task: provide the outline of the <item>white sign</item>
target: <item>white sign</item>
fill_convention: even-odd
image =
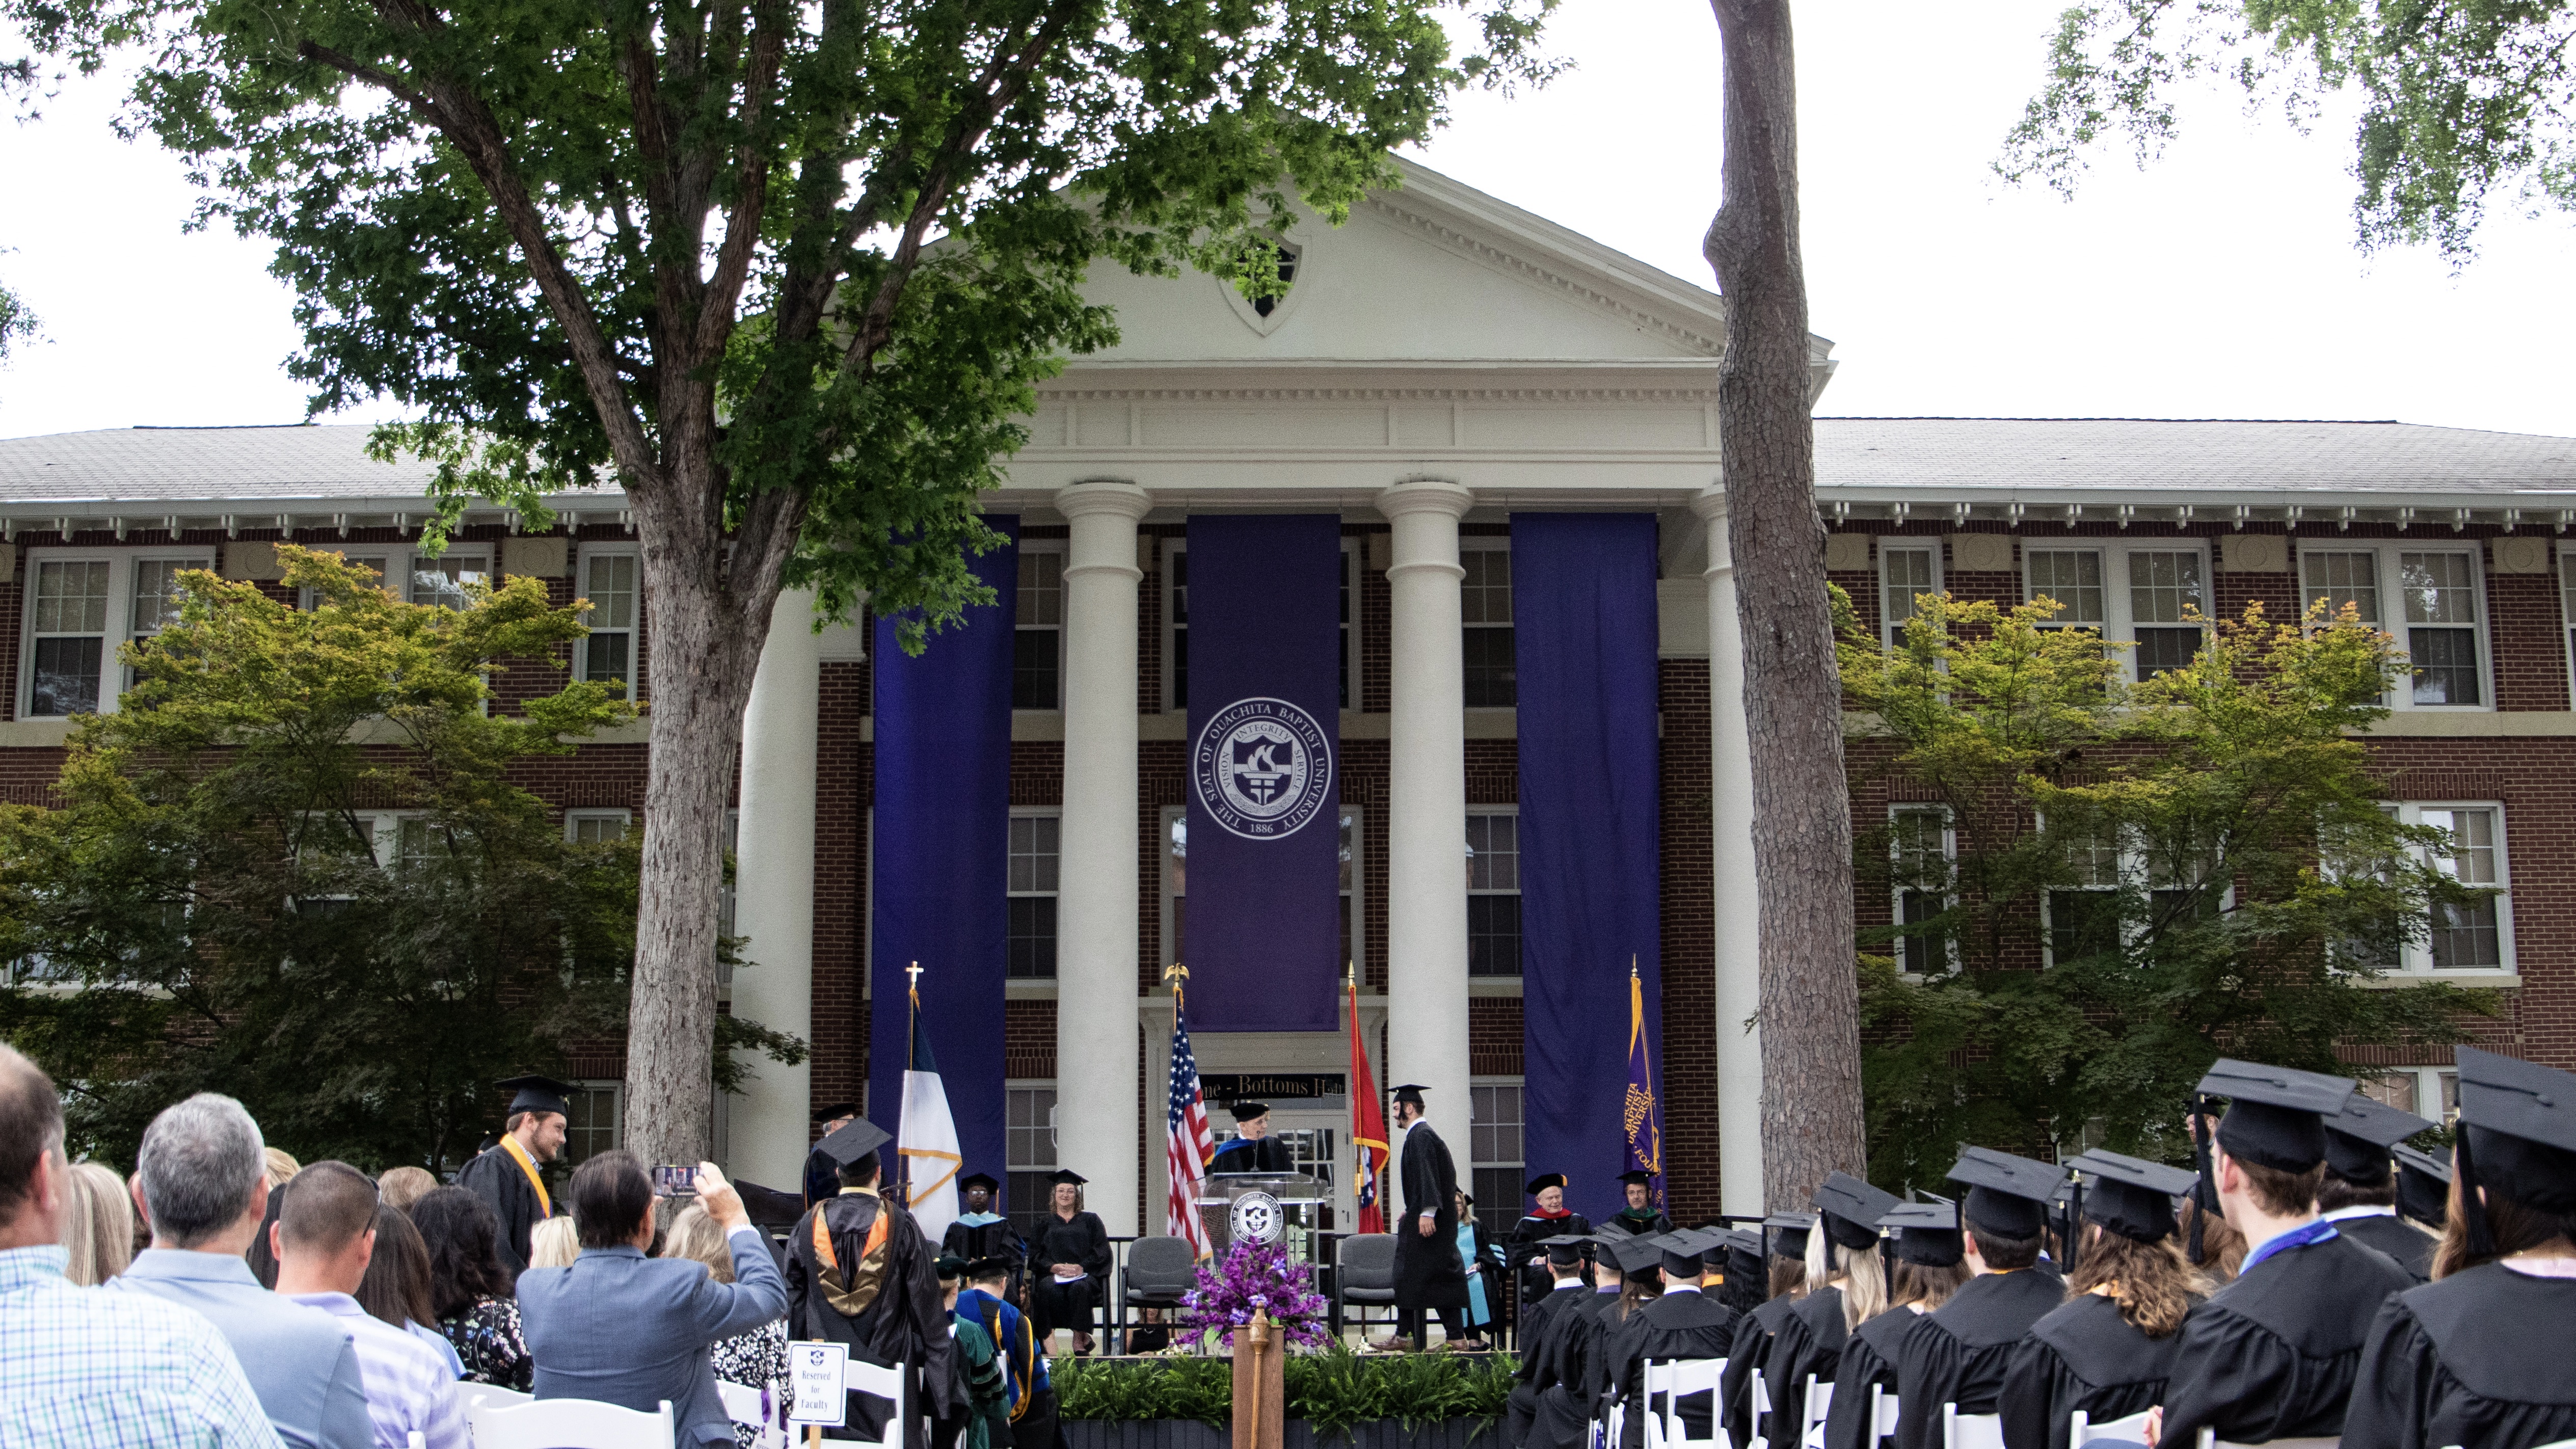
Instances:
[[[843,1428],[846,1422],[846,1346],[828,1343],[799,1341],[789,1344],[789,1374],[794,1403],[788,1418],[791,1423]]]

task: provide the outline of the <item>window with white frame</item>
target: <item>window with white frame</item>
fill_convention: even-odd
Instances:
[[[1940,592],[1940,549],[1937,542],[1902,542],[1882,539],[1878,549],[1881,601],[1880,611],[1882,642],[1891,648],[1902,644],[1905,624],[1917,612],[1919,596]]]
[[[409,556],[408,597],[413,604],[457,609],[469,606],[468,586],[491,583],[490,552],[486,547],[466,545],[451,547],[435,558],[420,553]]]
[[[1511,559],[1506,540],[1486,538],[1462,540],[1463,691],[1466,708],[1508,708],[1516,705],[1516,670],[1511,583]]]
[[[1165,644],[1167,708],[1175,713],[1188,708],[1188,631],[1189,625],[1187,551],[1183,543],[1174,541],[1167,544],[1165,554]]]
[[[1489,807],[1471,810],[1466,818],[1469,969],[1471,977],[1519,978],[1522,974],[1522,907],[1516,807]]]
[[[2449,831],[2449,847],[2428,852],[2429,863],[2463,886],[2494,893],[2463,904],[2437,903],[2431,913],[2428,938],[2421,946],[2409,945],[2400,969],[2439,972],[2475,971],[2508,972],[2514,968],[2508,869],[2501,807],[2493,804],[2409,803],[2400,806],[2400,820]]]
[[[622,809],[585,809],[568,811],[565,818],[566,839],[576,844],[598,844],[611,843],[624,839],[631,824],[629,811]]]
[[[1017,1080],[1006,1083],[1006,1171],[1009,1214],[1015,1229],[1025,1236],[1034,1235],[1051,1205],[1051,1175],[1058,1165],[1054,1128],[1057,1090],[1053,1080]]]
[[[568,1169],[599,1153],[622,1146],[622,1084],[614,1080],[585,1080],[576,1083],[567,1098],[566,1138],[562,1159]]]
[[[2050,627],[2093,628],[2110,641],[2129,643],[2131,678],[2141,681],[2189,665],[2202,644],[2207,606],[2205,549],[2185,540],[2089,541],[2052,547],[2024,545],[2025,599],[2048,597],[2061,606]]]
[[[1895,938],[1894,951],[1900,971],[1924,977],[1949,971],[1955,962],[1947,933],[1929,926],[1953,905],[1951,892],[1956,846],[1950,813],[1946,806],[1906,804],[1890,808],[1890,841],[1894,924],[1911,930]]]
[[[1339,839],[1338,856],[1341,953],[1346,967],[1357,972],[1365,965],[1358,959],[1364,952],[1363,938],[1365,877],[1363,812],[1355,807],[1343,807],[1339,813]]]
[[[2375,1078],[2364,1078],[2360,1085],[2361,1092],[2382,1104],[2449,1126],[2454,1124],[2460,1111],[2457,1068],[2436,1066],[2384,1068]]]
[[[1053,711],[1062,707],[1065,590],[1063,576],[1065,556],[1059,541],[1024,541],[1019,550],[1013,645],[1012,703],[1014,710]]]
[[[1524,1159],[1524,1078],[1475,1079],[1470,1085],[1470,1125],[1471,1192],[1476,1202],[1477,1217],[1490,1234],[1498,1236],[1510,1232],[1521,1216]]]
[[[19,718],[28,719],[114,711],[118,697],[133,683],[128,669],[113,667],[116,643],[146,639],[175,619],[180,594],[175,576],[185,569],[211,569],[215,564],[210,553],[167,550],[30,550],[25,588],[26,625],[22,652]]]
[[[2042,904],[2048,964],[2064,964],[2119,952],[2122,944],[2118,904],[2123,862],[2117,833],[2109,828],[2071,830],[2063,848],[2070,867],[2068,880],[2047,890]]]
[[[1356,668],[1359,634],[1354,626],[1354,609],[1359,596],[1358,580],[1360,557],[1357,538],[1344,538],[1339,559],[1340,570],[1338,651],[1339,709],[1354,709]]]
[[[2490,697],[2483,634],[2482,572],[2475,547],[2429,548],[2403,543],[2342,542],[2299,549],[2303,606],[2322,599],[2333,612],[2350,605],[2362,625],[2390,633],[2408,654],[2411,677],[2386,702],[2396,708],[2485,708]]]
[[[635,699],[639,677],[641,614],[641,557],[631,549],[585,549],[582,554],[582,596],[591,606],[584,620],[591,632],[581,642],[581,680],[608,685],[614,698]]]
[[[1186,960],[1186,807],[1173,806],[1162,809],[1160,824],[1162,847],[1162,966]]]
[[[1057,896],[1060,861],[1060,815],[1054,811],[1014,811],[1008,823],[1007,918],[1006,976],[1013,978],[1053,980],[1057,973]]]

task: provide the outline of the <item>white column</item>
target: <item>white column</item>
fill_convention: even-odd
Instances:
[[[1467,488],[1441,479],[1401,482],[1378,497],[1378,510],[1392,522],[1390,807],[1388,824],[1388,1038],[1385,1085],[1413,1082],[1426,1086],[1426,1116],[1457,1153],[1466,1147],[1469,1122],[1469,999],[1467,965],[1462,609],[1458,522],[1475,501]]]
[[[733,1012],[810,1041],[820,642],[813,630],[815,598],[811,591],[789,590],[777,601],[744,716],[737,853],[736,931],[745,936],[744,957],[755,964],[736,970],[732,991]],[[810,1138],[809,1070],[755,1054],[747,1058],[748,1079],[729,1116],[729,1173],[783,1191],[798,1191]]]
[[[1707,523],[1706,567],[1712,719],[1714,936],[1715,999],[1722,1211],[1748,1215],[1764,1211],[1761,1098],[1763,1073],[1759,1030],[1748,1026],[1760,1008],[1758,908],[1752,836],[1752,782],[1743,688],[1743,657],[1723,486],[1711,485],[1693,498],[1693,511]]]
[[[1139,1178],[1137,1131],[1139,904],[1138,845],[1138,609],[1137,524],[1152,505],[1145,489],[1124,480],[1093,480],[1072,484],[1055,494],[1056,505],[1071,523],[1064,579],[1067,642],[1058,908],[1057,1160],[1091,1179],[1085,1199],[1112,1235],[1134,1234]]]

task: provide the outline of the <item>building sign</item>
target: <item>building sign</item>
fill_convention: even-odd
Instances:
[[[1343,1073],[1322,1074],[1202,1074],[1200,1081],[1205,1098],[1212,1103],[1225,1104],[1249,1100],[1278,1104],[1344,1096],[1347,1090],[1347,1078]]]

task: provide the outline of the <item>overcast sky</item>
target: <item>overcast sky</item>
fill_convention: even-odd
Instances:
[[[1841,368],[1818,408],[1822,414],[2364,418],[2576,435],[2569,339],[2576,336],[2576,216],[2492,221],[2480,256],[2457,275],[2430,252],[2362,256],[2352,244],[2349,122],[2330,114],[2309,138],[2213,89],[2187,108],[2182,139],[2146,171],[2106,153],[2073,203],[1991,178],[1999,141],[2035,84],[2056,0],[1990,0],[1946,8],[1908,0],[1811,0],[1798,10],[1805,253],[1814,329],[1835,341]],[[266,248],[223,234],[181,234],[195,195],[172,159],[109,134],[113,95],[102,85],[74,88],[35,126],[0,131],[0,273],[35,307],[48,335],[0,373],[0,436],[152,424],[283,422],[302,416],[303,394],[280,366],[297,341],[288,293],[265,272]],[[1566,0],[1551,45],[1578,67],[1539,94],[1467,97],[1421,158],[1435,168],[1697,283],[1710,283],[1697,244],[1717,201],[1718,79],[1716,29],[1705,0]]]

